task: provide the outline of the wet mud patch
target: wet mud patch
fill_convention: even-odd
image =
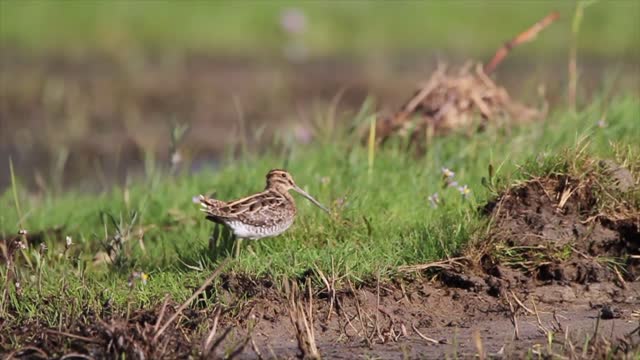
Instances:
[[[98,359],[114,358],[125,354],[127,358],[232,358],[249,359],[272,358],[298,358],[309,354],[302,350],[298,338],[307,339],[312,330],[316,351],[325,359],[348,359],[366,356],[388,359],[415,358],[475,357],[481,350],[487,357],[514,358],[547,341],[547,330],[555,333],[554,348],[571,348],[577,354],[583,352],[586,336],[594,336],[594,326],[600,327],[598,341],[586,342],[588,358],[603,346],[621,358],[640,346],[640,337],[637,333],[637,296],[640,292],[640,283],[635,282],[620,290],[617,299],[609,298],[601,304],[585,304],[574,301],[530,304],[529,298],[540,299],[533,293],[518,292],[512,296],[527,305],[510,310],[508,299],[491,295],[486,286],[467,287],[467,283],[456,280],[451,287],[440,280],[414,273],[386,281],[369,280],[359,284],[329,282],[327,287],[308,286],[309,282],[291,281],[287,284],[257,280],[244,275],[231,273],[224,275],[212,291],[215,300],[200,298],[180,311],[181,304],[171,301],[151,308],[133,310],[129,313],[89,312],[65,325],[51,327],[42,322],[30,321],[9,328],[12,339],[22,345],[12,354],[18,358],[55,358],[71,354]],[[5,355],[14,350],[5,338],[2,342]],[[467,281],[478,282],[478,277],[461,274]],[[514,314],[518,325],[517,338],[511,318]],[[176,320],[165,328],[164,324],[175,315]],[[307,324],[301,328],[294,325],[299,321]],[[544,286],[559,289],[568,286]],[[528,314],[526,307],[536,310]]]

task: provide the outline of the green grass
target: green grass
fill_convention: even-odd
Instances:
[[[357,281],[377,276],[391,277],[400,265],[423,263],[453,254],[484,228],[485,220],[476,209],[494,194],[481,184],[491,163],[501,187],[527,176],[527,171],[550,172],[563,150],[586,142],[589,156],[612,158],[620,147],[638,154],[640,101],[630,97],[618,97],[607,105],[606,128],[596,126],[604,105],[597,101],[576,116],[561,111],[551,115],[548,121],[510,129],[491,129],[472,137],[456,134],[436,139],[424,156],[417,159],[400,141],[375,151],[371,169],[367,147],[358,145],[357,137],[341,128],[325,132],[313,144],[301,145],[285,142],[265,153],[228,161],[221,169],[172,176],[155,173],[132,181],[130,186],[96,194],[68,191],[61,194],[31,194],[18,184],[0,196],[0,236],[12,238],[22,224],[31,234],[56,228],[62,229],[57,235],[51,232],[44,238],[48,249],[41,257],[38,245],[29,248],[22,254],[30,260],[32,268],[17,255],[17,274],[22,290],[20,297],[10,285],[12,313],[20,317],[34,316],[54,326],[83,308],[98,309],[109,298],[117,311],[125,312],[129,306],[146,306],[157,304],[169,293],[175,301],[184,301],[225,256],[225,248],[214,257],[208,250],[208,240],[214,225],[205,220],[192,200],[193,195],[215,192],[220,199],[232,199],[263,189],[265,173],[271,168],[287,167],[299,185],[333,210],[333,216],[328,216],[301,198],[296,198],[300,211],[294,227],[279,237],[252,242],[230,266],[230,271],[275,278],[298,276],[315,269],[340,276],[345,275]],[[128,239],[124,246],[122,261],[118,265],[94,264],[92,258],[105,247],[101,244],[115,235],[117,226]],[[443,188],[442,167],[455,171],[455,180],[470,187],[472,193],[465,200],[455,187]],[[146,285],[128,286],[128,279],[135,270],[151,275]],[[435,208],[430,205],[428,196],[437,192],[442,202]],[[14,189],[23,215],[19,220],[14,201]],[[65,252],[65,236],[71,236],[74,244]],[[5,282],[8,267],[1,267],[0,280]]]
[[[308,30],[302,37],[312,54],[328,54],[337,52],[370,54],[377,51],[457,50],[469,55],[489,57],[498,46],[553,10],[560,11],[561,19],[542,34],[540,39],[517,50],[516,54],[552,54],[564,56],[567,50],[575,3],[571,1],[425,1],[381,2],[349,1],[334,2],[252,1],[243,2],[221,1],[78,1],[72,2],[3,0],[1,4],[0,40],[4,44],[15,44],[36,49],[49,48],[86,48],[111,49],[119,52],[128,47],[150,47],[174,50],[184,48],[255,54],[281,52],[286,39],[279,25],[282,9],[296,7],[304,11],[308,19]],[[637,22],[640,5],[637,1],[615,0],[599,2],[587,9],[580,32],[579,47],[583,52],[604,55],[638,55],[637,43],[640,33]]]

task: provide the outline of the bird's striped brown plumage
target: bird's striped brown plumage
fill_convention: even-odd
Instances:
[[[295,218],[297,211],[293,197],[289,193],[290,189],[298,192],[323,210],[328,211],[312,197],[297,186],[289,173],[279,169],[273,169],[266,175],[267,183],[264,191],[244,198],[229,202],[204,197],[200,195],[200,202],[208,220],[228,226],[237,238],[256,239],[279,235],[291,226]]]

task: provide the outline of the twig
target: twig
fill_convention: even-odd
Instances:
[[[229,259],[227,259],[220,264],[220,265],[212,274],[190,298],[185,301],[167,321],[153,337],[152,342],[156,342],[161,334],[165,331],[170,324],[179,316],[186,307],[190,305],[192,301],[196,299],[219,275],[228,263]]]
[[[544,334],[548,336],[550,332],[542,323],[538,312],[537,307],[535,303],[533,298],[532,297],[531,301],[533,305],[535,311],[535,315],[537,320],[538,326],[542,331]]]
[[[316,264],[316,270],[321,279],[327,288],[327,293],[328,291],[330,301],[329,308],[326,320],[324,321],[329,322],[329,321],[331,317],[334,305],[336,295],[334,286],[332,286],[334,280],[332,277],[332,282],[330,283],[324,274]]]
[[[517,302],[519,306],[527,312],[532,315],[534,314],[534,311],[531,310],[524,305],[518,298],[513,291],[514,290],[510,290],[510,292],[515,301]],[[532,301],[533,303],[533,298]],[[535,307],[535,304],[534,305]]]
[[[438,83],[437,78],[438,80],[447,68],[444,66],[439,66],[434,75],[429,81],[428,83],[421,87],[420,91],[412,97],[402,109],[398,117],[401,119],[412,113],[422,101],[437,87]]]
[[[298,298],[298,291],[297,284],[293,281],[290,286],[288,280],[284,283],[289,305],[289,316],[292,324],[296,332],[296,337],[300,351],[305,359],[320,359],[320,355],[315,341],[314,326],[313,322],[312,307],[313,296],[312,296],[310,280],[307,282],[309,294],[309,304],[308,311]]]
[[[558,332],[564,331],[564,326],[563,328],[562,324],[558,318],[558,315],[555,309],[552,312],[552,317],[555,323],[555,326],[553,323],[552,325],[557,331]]]
[[[203,344],[202,350],[202,354],[209,354],[213,346],[212,342],[217,332],[217,328],[219,319],[221,312],[220,308],[215,308],[217,309],[213,312],[215,313],[214,322],[212,327],[208,335]]]
[[[477,329],[474,333],[473,338],[474,336],[474,342],[478,352],[478,357],[480,360],[484,360],[486,357],[484,347],[480,333]]]
[[[250,340],[252,348],[256,355],[258,359],[258,360],[262,360],[264,359],[261,352],[258,347],[253,338],[252,336]]]
[[[484,69],[486,74],[492,73],[495,69],[503,60],[513,48],[521,44],[534,40],[538,33],[559,18],[559,12],[554,11],[517,36],[506,43],[502,47],[498,49],[494,56]]]
[[[103,341],[74,334],[50,329],[49,329],[44,330],[48,333],[52,334],[66,337],[79,340],[90,343],[101,344],[103,344]]]
[[[422,270],[435,267],[446,268],[451,268],[452,264],[461,266],[463,265],[457,261],[459,260],[463,260],[468,258],[464,256],[462,257],[457,257],[446,260],[438,261],[425,264],[411,265],[400,266],[397,271],[406,272],[420,271]]]
[[[94,358],[92,356],[75,352],[74,353],[70,353],[63,355],[65,356],[60,357],[60,360],[74,359],[75,360],[82,359],[93,360]]]
[[[439,341],[428,337],[422,334],[412,322],[412,327],[415,332],[416,332],[418,336],[425,340],[434,344],[440,344],[440,342]]]
[[[362,314],[358,297],[352,285],[350,280],[348,280],[348,283],[351,290],[354,296],[357,314],[362,330],[363,331],[365,340],[369,348],[372,348],[372,344],[366,329],[365,323]]]
[[[169,298],[169,296],[167,293],[164,300],[159,314],[154,327],[154,333],[157,333],[159,326],[163,319],[165,313]]]
[[[344,331],[348,338],[349,336],[346,330],[346,325],[348,325],[352,328],[356,335],[356,336],[360,336],[360,331],[354,326],[349,318],[349,314],[346,311],[342,310],[344,316],[347,321],[347,322],[344,327]],[[354,319],[358,316],[354,314],[353,319]]]
[[[518,325],[516,312],[515,311],[513,305],[508,296],[505,296],[505,298],[508,303],[510,309],[511,321],[514,326],[514,340],[519,340],[519,330]]]
[[[384,343],[384,337],[381,332],[379,324],[379,311],[375,311],[375,326],[377,334],[380,340]],[[380,311],[380,292],[379,273],[377,277],[376,296],[376,309]]]
[[[621,288],[625,289],[627,288],[626,283],[622,275],[618,269],[618,266],[614,265],[613,267],[616,275],[620,283]]]

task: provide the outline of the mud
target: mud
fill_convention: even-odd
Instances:
[[[323,358],[345,359],[371,356],[385,359],[416,358],[473,357],[479,353],[478,340],[487,355],[510,358],[539,345],[547,349],[547,330],[554,333],[553,349],[574,346],[579,354],[587,336],[602,334],[612,343],[631,348],[640,346],[640,335],[630,335],[640,324],[631,311],[639,309],[640,283],[631,283],[626,289],[560,285],[541,286],[542,291],[518,294],[520,301],[537,313],[530,313],[523,308],[516,308],[515,316],[518,327],[517,339],[508,304],[482,291],[450,288],[437,281],[421,278],[404,280],[402,285],[397,281],[340,290],[333,298],[324,290],[314,292],[313,313],[315,336],[319,351]],[[168,327],[157,340],[153,341],[161,308],[135,311],[128,319],[106,314],[87,314],[65,329],[53,329],[39,323],[26,323],[14,329],[12,336],[32,346],[14,354],[19,358],[37,358],[37,354],[54,357],[72,353],[88,355],[95,358],[114,358],[120,353],[126,353],[128,358],[182,358],[200,354],[201,345],[213,325],[216,309],[203,308],[197,305],[183,312],[178,327]],[[283,294],[271,287],[253,285],[254,296],[240,302],[238,289],[220,291],[220,296],[236,301],[222,313],[215,339],[229,329],[229,333],[214,351],[220,357],[237,346],[250,334],[250,341],[241,350],[237,358],[266,358],[294,358],[300,355],[295,330],[288,316],[289,308]],[[161,323],[174,313],[179,304],[168,304]],[[548,296],[557,292],[565,295],[562,300]],[[605,306],[613,316],[603,316]],[[303,295],[301,300],[307,307],[308,301]],[[424,335],[436,342],[424,340]]]
[[[484,272],[498,278],[510,277],[502,275],[505,266],[519,269],[523,275],[533,280],[536,284],[571,283],[588,284],[606,282],[612,282],[624,288],[626,281],[636,281],[640,275],[640,262],[630,255],[637,255],[640,248],[640,210],[626,203],[618,203],[617,213],[598,212],[599,193],[595,178],[587,176],[580,180],[563,175],[558,175],[531,180],[510,190],[486,206],[485,210],[495,222],[489,243],[485,245],[484,255],[481,261]],[[521,279],[513,278],[512,282],[522,283]]]

